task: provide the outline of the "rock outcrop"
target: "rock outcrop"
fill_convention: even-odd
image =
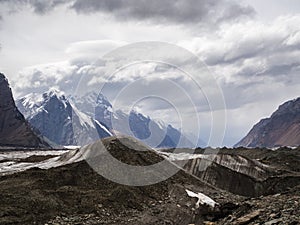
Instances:
[[[16,107],[10,87],[8,81],[4,75],[4,74],[0,73],[0,146],[28,147],[33,148],[39,148],[50,147],[48,143],[41,137],[36,134],[25,119],[24,117]]]

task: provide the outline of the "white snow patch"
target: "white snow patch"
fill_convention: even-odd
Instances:
[[[41,105],[41,104],[44,100],[43,96],[39,94],[33,93],[31,93],[23,97],[22,101],[23,105],[28,107],[29,108],[33,108],[35,106]]]
[[[198,159],[205,159],[209,160],[213,157],[210,155],[200,154],[182,153],[173,153],[159,152],[162,156],[170,160],[171,161],[179,161],[183,160]],[[214,157],[216,156],[212,156]]]
[[[75,146],[71,145],[66,145],[68,146],[63,146],[65,149],[72,150],[78,149],[82,146],[78,146],[74,145]]]
[[[98,121],[96,119],[94,120],[96,124],[100,126],[101,128],[102,129],[110,135],[113,136],[109,130]]]
[[[161,130],[165,130],[167,126],[162,120],[158,119],[154,119],[154,123],[155,121],[156,123],[159,127]]]
[[[196,203],[196,208],[199,208],[200,204],[203,205],[205,204],[208,205],[213,208],[216,207],[214,206],[219,204],[214,201],[214,200],[207,196],[202,193],[195,193],[191,191],[186,189],[186,191],[189,197],[193,197],[198,198],[198,201]]]
[[[27,158],[34,155],[44,156],[45,155],[54,155],[52,156],[60,155],[69,151],[65,150],[50,150],[44,151],[32,150],[30,151],[6,151],[0,152],[0,161],[6,160],[6,161],[10,160],[14,161],[14,160]]]
[[[55,89],[50,89],[46,92],[42,94],[38,93],[32,93],[25,95],[22,99],[21,97],[20,102],[23,106],[25,111],[21,113],[23,113],[26,119],[27,118],[31,118],[39,112],[44,111],[48,113],[44,108],[47,103],[51,97],[56,96],[60,101],[63,105],[64,108],[67,108],[67,100],[66,100],[63,92]]]
[[[70,103],[75,113],[78,117],[79,119],[80,125],[87,128],[90,127],[95,128],[94,124],[91,117],[90,117],[84,113],[78,110],[76,106],[74,104]]]
[[[18,162],[18,159],[22,158],[26,158],[33,154],[23,154],[23,155],[18,152],[10,152],[9,154],[10,158],[5,158],[10,161],[0,163],[0,176],[11,174],[27,170],[36,167],[42,169],[47,169],[60,166],[69,164],[83,160],[83,157],[79,149],[76,150],[63,151],[59,151],[55,152],[61,154],[57,156],[40,162],[28,163],[22,162]],[[35,152],[35,156],[36,155],[50,155],[55,151],[38,151],[40,152]]]

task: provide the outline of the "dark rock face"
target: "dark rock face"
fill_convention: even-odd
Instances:
[[[168,125],[165,138],[163,140],[158,147],[174,146],[175,147],[179,146],[180,139],[181,137],[184,138],[178,130],[174,128],[170,125]],[[187,142],[189,141],[187,140],[186,140]],[[189,144],[186,145],[189,146]],[[191,144],[190,145],[191,147]]]
[[[34,132],[16,106],[13,98],[12,93],[7,80],[4,75],[0,73],[0,145],[5,146],[28,147],[40,148],[43,147],[50,147],[49,144],[40,137]]]
[[[118,119],[113,118],[114,124],[117,125],[117,129],[123,133],[137,138],[150,146],[160,148],[168,148],[183,147],[181,146],[188,147],[194,147],[192,143],[178,130],[174,128],[170,125],[160,124],[149,117],[147,117],[142,114],[135,111],[131,111],[128,116],[125,114],[117,111],[116,114]],[[129,126],[125,123],[128,121],[129,122]],[[122,126],[118,126],[118,124],[122,124]]]
[[[280,106],[277,111],[274,112],[270,118],[264,119],[255,125],[246,136],[240,142],[235,145],[236,147],[240,146],[249,147],[266,147],[289,146],[300,146],[300,98],[293,100],[287,102]]]
[[[130,111],[129,118],[129,125],[135,137],[136,137],[140,139],[144,139],[148,138],[151,134],[149,127],[150,122],[150,118],[148,117],[146,117],[139,113],[131,112]]]
[[[148,145],[161,148],[162,147],[176,147],[179,141],[179,139],[182,134],[177,130],[170,125],[166,127],[160,127],[157,123],[153,121],[148,117],[147,117],[140,113],[134,112],[136,111],[131,111],[129,115],[129,125],[130,129],[134,136],[135,137],[141,140],[146,142]]]
[[[109,129],[113,128],[112,127],[111,121],[112,115],[112,106],[110,102],[108,101],[106,97],[101,94],[100,93],[97,97],[95,109],[95,118],[99,121]]]

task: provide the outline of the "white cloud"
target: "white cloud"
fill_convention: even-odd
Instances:
[[[216,77],[223,90],[228,109],[229,131],[226,136],[228,144],[236,142],[262,117],[269,115],[281,103],[299,95],[300,81],[300,33],[299,28],[300,14],[283,16],[264,22],[256,19],[240,20],[240,16],[252,14],[246,7],[240,7],[239,3],[228,4],[224,12],[221,7],[211,8],[198,15],[197,7],[180,0],[176,1],[170,12],[163,13],[170,8],[164,5],[162,11],[155,11],[155,7],[159,2],[144,5],[151,7],[150,14],[141,14],[146,8],[135,9],[132,3],[126,6],[125,14],[111,12],[119,8],[118,4],[113,6],[114,10],[91,7],[95,1],[75,1],[85,5],[76,8],[78,15],[59,0],[52,0],[39,6],[38,1],[32,1],[31,7],[16,7],[14,14],[1,7],[0,12],[3,17],[0,28],[1,56],[0,67],[7,75],[11,82],[14,92],[20,95],[30,92],[43,92],[53,85],[67,93],[75,91],[79,83],[87,84],[90,89],[99,87],[102,83],[107,83],[107,94],[114,98],[113,92],[143,77],[143,82],[137,83],[121,100],[122,108],[131,100],[129,95],[140,96],[147,90],[170,99],[185,110],[186,118],[192,125],[192,110],[185,98],[179,94],[179,89],[171,88],[164,82],[170,80],[178,84],[192,96],[202,121],[204,133],[208,132],[211,117],[205,97],[192,83],[187,75],[169,66],[146,63],[137,64],[126,68],[118,73],[109,81],[107,76],[113,73],[114,69],[138,59],[155,59],[157,53],[150,47],[146,54],[137,48],[119,55],[119,59],[112,62],[100,58],[108,52],[123,45],[147,40],[174,43],[184,47],[197,54],[209,67]],[[171,64],[196,73],[195,63],[181,53],[173,50],[162,49],[160,57]],[[165,120],[174,122],[175,115],[170,108],[151,101],[145,101],[149,104],[141,104],[141,110],[148,114],[159,115]],[[218,100],[218,96],[213,93],[215,89],[209,87],[209,82],[202,78],[201,86],[212,96],[211,101]],[[183,7],[180,15],[174,14],[174,7]],[[209,1],[203,0],[196,3],[204,2],[206,6],[210,6]],[[220,6],[226,1],[212,1]],[[208,29],[201,25],[207,21]],[[42,15],[32,14],[32,9]],[[228,18],[220,22],[219,18]],[[214,18],[214,15],[221,11],[219,15]],[[106,6],[112,2],[105,1]],[[141,1],[133,1],[140,5]],[[206,76],[198,73],[201,78]],[[15,3],[23,0],[14,0]],[[159,111],[159,107],[164,109]],[[190,9],[193,13],[189,14]]]
[[[233,24],[226,24],[214,33],[210,33],[201,37],[195,37],[190,40],[180,41],[178,43],[179,45],[187,48],[198,55],[210,65],[225,63],[231,64],[231,63],[236,61],[254,57],[258,55],[264,57],[277,52],[291,51],[290,46],[297,47],[299,39],[299,31],[300,15],[295,15],[293,16],[286,16],[277,18],[276,20],[269,24],[262,23],[258,21],[253,20],[246,22],[241,22]]]
[[[98,12],[110,14],[119,20],[126,20],[147,21],[159,23],[194,24],[200,24],[203,26],[209,26],[224,22],[225,21],[230,21],[244,17],[251,17],[255,12],[251,6],[242,4],[236,1],[216,0],[192,0],[188,1],[182,0],[166,0],[162,1],[158,0],[147,1],[139,0],[133,0],[129,1],[123,0],[104,0],[100,1],[88,0],[75,0],[71,8],[75,10],[79,13],[89,14]]]
[[[92,59],[99,58],[100,58],[107,53],[117,48],[127,44],[128,43],[124,41],[108,40],[91,40],[89,41],[85,41],[75,42],[70,44],[65,51],[71,58],[82,57],[90,56]]]
[[[78,76],[77,78],[75,73],[78,68],[79,67],[75,65],[71,65],[68,61],[59,62],[55,63],[38,65],[30,67],[25,68],[19,72],[19,74],[16,80],[12,80],[12,86],[16,96],[24,95],[32,92],[36,92],[41,93],[47,91],[51,87],[58,86],[62,91],[64,90],[73,89],[76,81],[78,81]]]

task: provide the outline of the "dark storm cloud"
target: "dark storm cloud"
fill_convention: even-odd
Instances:
[[[61,4],[63,4],[67,2],[66,0],[47,0],[43,1],[39,0],[31,0],[30,2],[33,7],[35,12],[41,14],[43,14]]]
[[[220,0],[188,0],[190,1],[182,0],[153,0],[151,1],[141,0],[76,0],[71,7],[79,13],[88,13],[101,12],[113,14],[117,19],[150,20],[163,22],[184,23],[200,23],[211,22],[215,23],[230,20],[244,16],[249,16],[254,14],[254,9],[249,6],[243,6],[234,1]]]
[[[200,23],[215,24],[236,19],[245,16],[252,16],[255,12],[253,8],[249,6],[244,6],[232,0],[162,0],[154,0],[150,1],[142,0],[0,0],[0,8],[3,3],[9,8],[10,12],[18,11],[24,6],[30,5],[36,14],[44,14],[59,5],[64,4],[71,4],[70,9],[74,10],[78,13],[83,13],[87,14],[91,13],[100,12],[110,14],[116,18],[122,20],[142,20],[166,23]]]
[[[33,9],[35,13],[39,14],[43,14],[53,9],[57,6],[61,4],[63,4],[69,2],[69,0],[0,0],[0,4],[7,4],[10,9],[14,11],[20,9],[20,7],[27,5],[30,5]]]

